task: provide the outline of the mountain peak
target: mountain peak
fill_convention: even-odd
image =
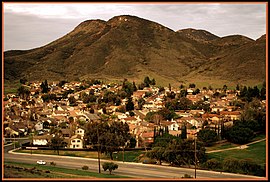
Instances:
[[[219,37],[205,30],[202,30],[190,28],[185,28],[187,29],[183,29],[176,31],[179,33],[192,39],[199,41],[209,41],[219,38]]]

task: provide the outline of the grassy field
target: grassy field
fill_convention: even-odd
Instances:
[[[130,178],[125,176],[120,176],[112,174],[112,175],[92,172],[85,170],[71,169],[63,168],[52,166],[42,166],[35,164],[31,164],[12,162],[5,162],[4,175],[7,178]],[[35,172],[28,170],[23,170],[26,169],[33,169],[34,167],[36,172]],[[49,170],[49,173],[45,173],[48,172]],[[40,170],[39,172],[37,171]]]
[[[22,85],[19,83],[4,83],[4,94],[9,94],[18,92],[17,91],[17,89]]]
[[[98,158],[97,152],[93,151],[59,151],[59,155],[68,156],[80,157],[93,158]],[[129,162],[136,162],[136,159],[139,155],[144,153],[144,151],[125,151],[124,154],[124,161]],[[53,155],[57,155],[57,152],[53,150],[33,150],[32,153],[35,154],[40,154]],[[114,160],[121,161],[123,160],[123,152],[121,151],[117,152],[119,153],[114,153],[113,156]],[[17,152],[26,153],[31,153],[31,150],[17,150]],[[101,154],[101,159],[109,159],[109,156],[105,155],[106,154]]]
[[[224,149],[236,147],[241,145],[239,144],[234,144],[227,141],[226,142],[218,144],[216,144],[210,147],[206,147],[206,151],[210,151]],[[257,136],[253,138],[250,142],[256,141],[262,139],[266,138],[266,135],[264,134],[258,134]]]
[[[239,159],[245,159],[249,158],[253,160],[258,164],[263,165],[266,163],[266,141],[262,141],[254,144],[251,144],[248,148],[244,149],[223,151],[221,152],[211,153],[207,154],[208,158],[208,159],[215,158],[218,160],[223,160],[228,157],[233,157]]]
[[[224,142],[226,143],[217,144],[213,146],[209,147],[206,147],[206,151],[210,151],[224,149],[231,148],[239,146],[238,144],[234,144],[229,142]]]

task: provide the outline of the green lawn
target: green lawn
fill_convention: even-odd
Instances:
[[[226,143],[217,144],[213,146],[209,147],[206,147],[206,151],[210,151],[224,149],[231,148],[239,146],[238,144],[234,144],[229,142],[224,142]]]
[[[36,164],[32,164],[13,162],[6,162],[4,164],[6,165],[10,165],[27,168],[29,169],[34,167],[37,169],[45,171],[50,171],[50,173],[45,173],[45,172],[40,175],[34,174],[30,174],[24,171],[15,171],[10,169],[10,168],[5,170],[7,170],[6,173],[9,172],[9,175],[11,171],[12,172],[14,176],[15,175],[21,176],[24,178],[28,177],[37,178],[43,177],[52,178],[128,178],[130,177],[123,176],[113,175],[91,172],[86,170],[72,169],[62,168],[54,166],[50,166],[44,165],[46,166],[41,166]],[[22,176],[23,175],[27,175],[26,176]]]
[[[97,152],[93,151],[61,151],[60,149],[59,154],[59,155],[66,156],[82,157],[91,158],[98,158]],[[129,162],[136,162],[136,158],[141,154],[145,153],[145,151],[124,151],[124,161]],[[32,153],[35,154],[40,154],[53,155],[57,155],[57,152],[53,150],[32,150]],[[121,151],[117,152],[119,153],[114,153],[113,156],[114,160],[121,161],[123,160],[123,152]],[[26,153],[31,153],[31,150],[17,150],[17,152]],[[110,159],[110,157],[104,154],[101,154],[100,157],[102,159]]]
[[[137,162],[137,157],[140,155],[145,153],[145,151],[124,151],[124,160],[126,162]],[[123,161],[123,152],[121,151],[120,150],[117,154],[113,154],[114,159],[119,161]]]
[[[239,159],[245,159],[249,158],[253,160],[258,164],[263,165],[266,163],[266,141],[262,141],[254,144],[251,144],[248,148],[244,149],[239,149],[224,151],[220,152],[212,153],[207,154],[208,158],[208,159],[215,158],[218,160],[223,160],[228,157],[231,157]]]

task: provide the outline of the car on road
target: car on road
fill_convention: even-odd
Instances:
[[[38,160],[37,163],[38,164],[42,165],[46,165],[46,162],[42,160]]]

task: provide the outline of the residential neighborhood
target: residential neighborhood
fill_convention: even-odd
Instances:
[[[133,91],[131,98],[135,108],[127,112],[125,108],[128,101],[127,97],[123,96],[117,104],[112,101],[104,101],[104,98],[109,99],[108,94],[123,94],[123,85],[119,84],[104,84],[100,83],[89,86],[84,82],[68,82],[61,85],[55,82],[48,83],[48,93],[42,93],[41,82],[32,82],[25,85],[30,91],[29,95],[8,94],[5,96],[4,107],[4,136],[8,138],[27,137],[32,136],[33,145],[38,146],[48,146],[52,137],[55,135],[54,131],[57,127],[64,136],[65,148],[69,148],[78,149],[87,148],[84,138],[85,130],[85,124],[92,122],[100,122],[105,115],[107,119],[128,124],[130,135],[136,139],[136,147],[149,147],[154,141],[155,136],[154,131],[157,127],[165,129],[167,126],[169,134],[176,136],[180,136],[185,125],[187,133],[187,138],[194,138],[195,134],[206,126],[218,134],[223,123],[225,126],[232,125],[235,120],[241,119],[242,109],[238,106],[232,104],[238,100],[239,90],[212,90],[205,88],[198,93],[194,94],[195,88],[186,88],[187,93],[184,97],[194,104],[199,103],[203,104],[208,107],[205,109],[195,109],[175,110],[176,117],[174,117],[169,120],[163,117],[146,119],[149,114],[164,109],[167,102],[172,93],[179,96],[181,88],[159,88],[151,85],[140,90]],[[84,98],[89,95],[93,97],[92,102]],[[45,95],[54,95],[54,99],[47,99]],[[223,93],[222,97],[216,97],[214,93]],[[139,102],[142,98],[144,103]],[[97,100],[102,100],[102,104]]]

